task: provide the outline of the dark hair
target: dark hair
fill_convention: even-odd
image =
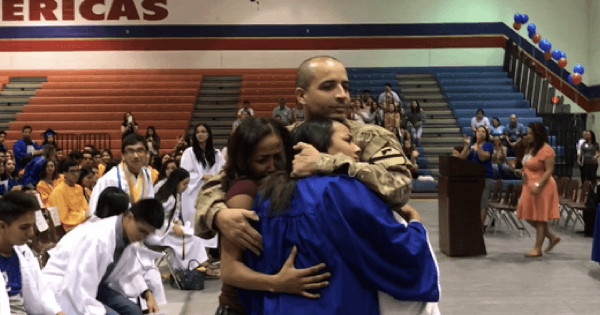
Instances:
[[[130,114],[132,118],[133,124],[133,125],[137,125],[137,124],[133,115],[131,112],[125,112],[122,125],[125,126],[127,126],[128,121],[127,120],[127,114]]]
[[[103,149],[101,152],[102,156],[106,151],[112,160],[113,156],[111,150],[107,149]]]
[[[595,145],[597,144],[595,133],[591,130],[588,130],[589,134],[590,132],[591,139],[591,143]]]
[[[160,229],[164,222],[164,210],[161,202],[156,199],[152,198],[153,199],[144,199],[140,200],[136,203],[134,203],[131,207],[126,213],[130,212],[133,214],[135,221],[140,222],[144,222],[152,226],[156,229]]]
[[[43,157],[47,158],[48,157],[56,154],[56,147],[52,144],[48,143],[50,144],[46,144],[43,150],[43,154],[42,152]]]
[[[22,132],[26,131],[24,130],[26,129],[30,129],[32,131],[33,130],[31,126],[29,125],[25,125],[24,127],[23,125]]]
[[[75,166],[79,166],[79,165],[76,161],[69,159],[62,163],[61,168],[62,172],[65,173],[70,169],[68,168]]]
[[[8,176],[10,176],[10,178],[17,178],[19,174],[16,166],[17,165],[15,161],[12,159],[6,159],[8,160],[4,161],[5,171],[3,175]],[[12,173],[8,174],[6,168],[6,164],[9,160],[12,161],[15,166],[15,168]],[[5,178],[6,177],[1,178],[4,180]]]
[[[122,160],[120,159],[112,159],[107,162],[104,172],[104,174],[106,174],[114,167],[118,167]]]
[[[80,172],[78,182],[77,180],[77,184],[83,187],[85,187],[82,185],[82,181],[84,177],[90,174],[93,174],[92,169],[86,166],[81,168],[80,167]]]
[[[312,57],[303,61],[298,68],[296,78],[296,87],[305,90],[309,87],[314,75],[313,71],[310,66],[311,62],[318,59],[325,59],[334,60],[340,62],[335,58],[330,56],[322,55],[313,57]]]
[[[364,93],[369,93],[370,95],[370,90],[369,89],[365,89],[361,92]]]
[[[155,182],[153,183],[155,184],[166,178],[167,178],[166,171],[169,164],[174,163],[175,163],[176,167],[180,167],[175,159],[169,159],[164,163],[162,164],[157,178]]]
[[[95,215],[100,218],[105,218],[116,215],[119,215],[128,211],[129,205],[129,197],[123,190],[113,186],[109,186],[100,193],[95,211]]]
[[[147,144],[144,137],[142,135],[135,133],[133,133],[128,135],[123,139],[122,143],[121,152],[124,153],[127,146],[132,146],[137,144],[138,143],[142,143],[144,148],[148,150]]]
[[[156,194],[155,198],[163,203],[167,201],[171,196],[177,200],[177,188],[178,184],[190,176],[189,172],[182,168],[176,168],[171,174],[168,178],[164,185],[162,185]],[[168,222],[167,231],[176,212],[175,210],[177,206],[177,201],[171,209],[170,216],[167,221]]]
[[[250,101],[248,100],[244,100],[243,103],[243,105],[247,105],[246,104],[250,105]]]
[[[263,117],[252,117],[242,122],[236,129],[229,139],[227,150],[227,162],[224,169],[225,173],[222,183],[222,188],[224,192],[228,191],[231,183],[239,179],[246,178],[257,180],[252,173],[250,165],[252,155],[258,144],[266,137],[272,134],[278,135],[281,139],[284,146],[284,158],[285,164],[281,167],[290,168],[291,162],[291,148],[289,145],[291,138],[289,131],[279,122]]]
[[[492,141],[491,140],[491,134],[489,129],[484,126],[480,126],[478,127],[477,127],[472,137],[471,142],[473,144],[477,142],[477,132],[479,129],[480,128],[484,128],[486,132],[486,137],[485,141],[488,142]]]
[[[531,129],[534,135],[532,143],[530,141],[531,155],[535,156],[539,150],[548,140],[547,132],[543,123],[539,122],[533,122],[529,124],[528,128],[532,128]]]
[[[148,128],[147,126],[145,138],[149,138],[150,136],[152,139],[152,141],[156,141],[158,137],[158,136],[154,127],[155,126],[149,126]],[[152,136],[151,137],[148,133],[148,131],[150,128],[153,132]]]
[[[87,154],[91,155],[92,159],[94,155],[93,155],[92,151],[86,150],[81,153],[82,157]]]
[[[40,206],[36,198],[31,194],[20,191],[9,191],[0,201],[0,221],[4,222],[10,226],[13,222],[17,220],[28,212],[33,211],[40,209]]]
[[[492,124],[494,120],[498,121],[499,127],[501,125],[500,122],[499,118],[497,117],[493,117],[492,120]],[[493,127],[493,124],[492,125]]]
[[[42,167],[40,173],[40,180],[45,180],[47,175],[46,171],[48,163],[54,163],[55,167],[55,170],[52,179],[53,180],[57,179],[59,177],[58,174],[58,169],[56,163],[56,162],[47,159],[43,162]]]
[[[212,132],[210,128],[207,124],[203,123],[198,123],[194,128],[194,135],[192,138],[192,148],[198,162],[202,164],[204,168],[207,166],[212,167],[215,163],[216,156],[216,152],[213,146],[213,137]],[[196,136],[195,136],[197,131],[200,126],[202,126],[207,130],[208,136],[206,141],[205,150],[201,148]]]
[[[413,113],[417,113],[421,111],[421,108],[419,102],[416,100],[412,100],[410,105],[409,108],[412,114]],[[412,102],[415,102],[417,106],[416,107],[413,111]]]
[[[89,147],[93,150],[90,151],[92,151],[96,150],[95,146],[93,144],[87,143],[89,144],[84,145],[84,149],[87,147]],[[91,150],[83,150],[85,151],[83,152],[89,151]]]
[[[392,85],[390,83],[386,83],[385,85],[384,83],[384,86],[392,88]]]
[[[260,188],[261,194],[261,202],[271,197],[269,205],[273,215],[287,210],[292,197],[296,190],[296,180],[290,177],[291,165],[288,169],[271,174],[268,178],[264,180]],[[307,121],[297,128],[292,137],[292,145],[302,142],[313,145],[319,152],[326,153],[331,143],[331,137],[333,133],[333,119],[317,119]]]
[[[81,152],[77,150],[73,150],[69,153],[68,157],[72,160],[79,160],[83,158],[83,156]]]
[[[0,135],[5,135],[6,137],[6,132],[4,130],[0,130]]]
[[[101,152],[95,149],[90,153],[92,153],[92,157],[94,157],[98,155],[102,156],[101,155]]]
[[[480,113],[481,112],[482,116],[484,114],[484,110],[482,108],[478,108],[476,114]]]

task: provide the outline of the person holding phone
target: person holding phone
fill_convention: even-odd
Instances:
[[[138,132],[138,126],[133,116],[130,112],[126,112],[124,116],[124,118],[123,122],[121,126],[122,138],[125,138],[127,135]]]

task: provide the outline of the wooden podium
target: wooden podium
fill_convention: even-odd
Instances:
[[[486,168],[482,165],[451,156],[439,156],[440,177],[438,182],[439,212],[439,240],[441,252],[449,256],[471,256],[486,255],[486,251],[483,237],[481,219],[481,197],[485,184]]]

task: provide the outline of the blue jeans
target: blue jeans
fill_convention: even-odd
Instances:
[[[143,314],[140,306],[133,302],[131,300],[120,293],[110,288],[105,284],[99,284],[98,291],[96,299],[104,305],[107,311],[107,315],[141,315]]]

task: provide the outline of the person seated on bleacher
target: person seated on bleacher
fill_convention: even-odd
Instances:
[[[53,292],[47,287],[42,276],[39,263],[26,242],[34,233],[35,211],[39,209],[38,203],[33,195],[22,192],[10,192],[0,202],[0,278],[4,284],[0,288],[0,314],[4,315],[13,314],[48,314],[64,315]]]
[[[5,152],[9,150],[7,148],[4,144],[4,141],[6,137],[6,132],[4,130],[0,130],[0,151],[1,151]]]
[[[163,163],[158,176],[156,180],[153,184],[154,184],[154,189],[155,193],[164,185],[167,179],[174,170],[178,168],[178,164],[174,159],[170,159]]]
[[[365,107],[360,97],[361,96],[357,96],[353,104],[350,108],[350,119],[364,124],[365,122],[369,120],[368,111]]]
[[[421,138],[423,130],[423,126],[426,120],[425,114],[417,100],[411,100],[409,111],[407,117],[408,125],[413,141],[416,146],[421,147]]]
[[[94,145],[90,143],[89,143],[84,146],[83,151],[86,152],[84,151],[92,152],[96,149]]]
[[[76,162],[68,159],[62,166],[64,177],[64,181],[54,188],[48,200],[48,205],[57,207],[60,215],[60,219],[66,232],[70,231],[85,220],[88,216],[88,201],[84,194],[84,188],[77,184],[81,170],[79,164]]]
[[[250,116],[254,116],[254,111],[250,106],[250,101],[246,100],[244,100],[242,106],[238,111],[236,117],[239,118],[241,117],[243,111],[248,111],[250,115]]]
[[[89,151],[85,150],[84,152],[83,150],[81,164],[79,164],[83,167],[91,167],[94,163],[93,159],[93,155],[92,151]]]
[[[43,133],[42,134],[44,141],[43,141],[41,146],[39,147],[43,148],[48,144],[54,144],[52,145],[56,146],[56,134],[57,134],[54,130],[49,128]]]
[[[414,167],[411,171],[412,175],[415,180],[418,176],[418,170],[417,159],[419,155],[419,153],[417,149],[413,146],[410,140],[410,138],[404,138],[402,142],[402,148],[403,152],[409,160],[410,160]]]
[[[5,161],[6,159],[8,154],[7,153],[5,150],[0,149],[0,163],[6,162]]]
[[[497,177],[501,179],[508,179],[511,175],[511,171],[507,163],[506,152],[505,148],[502,144],[501,137],[495,136],[492,141],[494,148],[494,152],[492,155],[492,166],[494,171],[498,170]]]
[[[286,106],[286,99],[282,96],[279,100],[279,106],[273,109],[272,116],[274,118],[276,118],[276,116],[280,116],[281,122],[282,124],[287,125],[289,124],[292,117],[292,112],[290,108]]]
[[[366,89],[362,91],[361,98],[364,104],[370,104],[373,100],[368,89]]]
[[[40,179],[41,170],[43,169],[43,165],[46,160],[56,160],[55,150],[55,146],[52,144],[47,144],[43,149],[42,155],[34,157],[25,167],[25,168],[22,180],[23,185],[31,184],[34,188]]]
[[[397,93],[392,90],[392,88],[391,84],[387,83],[384,85],[385,91],[380,94],[378,98],[378,102],[381,106],[382,105],[386,103],[387,95],[391,95],[394,103],[399,103],[400,99]]]
[[[102,164],[106,165],[109,161],[113,159],[113,157],[111,151],[108,149],[104,149],[101,151],[102,157]]]
[[[232,129],[231,133],[233,133],[240,124],[244,121],[252,116],[249,110],[242,110],[241,114],[240,114],[238,119],[237,119],[233,122]]]
[[[129,111],[124,114],[124,118],[121,126],[122,138],[125,138],[127,135],[135,133],[138,131],[138,125],[135,120],[133,116]]]
[[[494,137],[500,137],[504,145],[505,143],[504,131],[505,127],[501,125],[500,124],[499,118],[493,116],[492,120],[492,124],[490,130],[491,136]]]
[[[305,121],[304,120],[304,108],[302,104],[301,103],[297,103],[295,108],[292,109],[292,123]]]
[[[22,138],[16,141],[13,145],[13,153],[15,158],[16,166],[17,171],[20,171],[34,156],[38,156],[42,154],[41,148],[36,142],[31,140],[32,127],[27,125],[22,128]]]
[[[523,167],[522,161],[529,146],[529,138],[526,133],[521,135],[514,148],[516,160],[514,169],[522,169]],[[509,156],[508,153],[507,156]]]
[[[148,147],[149,152],[153,155],[158,155],[159,153],[161,141],[160,137],[158,136],[154,127],[155,126],[149,126],[146,131],[146,135],[145,136]]]
[[[367,113],[368,116],[365,121],[367,123],[376,125],[383,126],[384,118],[384,110],[383,110],[378,106],[377,102],[371,100],[368,104],[370,104],[370,107],[368,112]]]
[[[63,156],[63,149],[59,147],[56,147],[56,155],[57,159],[61,159]]]
[[[0,194],[4,195],[10,191],[17,191],[22,190],[23,186],[21,183],[18,173],[16,169],[15,162],[11,157],[4,162],[4,174],[2,174],[0,178],[0,182],[2,182],[2,185],[0,185]]]
[[[43,203],[46,208],[48,207],[48,201],[51,194],[54,188],[58,186],[61,183],[57,180],[59,179],[59,175],[56,168],[56,161],[46,159],[42,165],[40,175],[40,179],[36,186],[36,189],[40,195],[41,199]]]
[[[93,152],[92,150],[93,161],[93,165],[98,169],[98,173],[96,175],[99,177],[101,177],[104,172],[105,166],[103,163],[102,159],[102,155],[100,151],[96,150],[94,150]]]
[[[506,126],[504,130],[507,147],[507,156],[515,156],[515,146],[523,134],[527,134],[527,131],[523,124],[519,123],[515,114],[510,115],[510,123]]]
[[[84,166],[80,168],[79,177],[77,181],[77,185],[81,186],[83,189],[83,195],[85,198],[86,202],[90,202],[89,201],[94,185],[93,176],[94,176],[93,172],[88,166]]]
[[[50,253],[50,257],[42,273],[49,286],[55,293],[58,303],[67,314],[110,314],[143,314],[140,306],[129,299],[141,296],[147,301],[149,313],[155,313],[159,311],[153,292],[149,288],[144,277],[144,271],[139,258],[141,254],[137,243],[143,241],[163,225],[164,211],[160,202],[154,199],[143,199],[132,205],[128,212],[85,224],[85,228],[77,228],[64,236]]]
[[[489,129],[490,127],[490,123],[488,118],[484,116],[484,112],[482,108],[479,108],[476,113],[476,116],[473,117],[471,121],[471,128],[473,132],[474,135],[475,133],[477,128],[481,126],[483,126]]]
[[[400,128],[400,123],[401,119],[400,115],[395,109],[395,107],[393,103],[386,103],[384,118],[384,128],[390,130],[391,130],[392,127],[397,129],[398,131]]]
[[[78,150],[71,150],[71,151],[68,156],[68,159],[74,161],[79,165],[83,164],[82,163],[83,157],[82,153]]]

